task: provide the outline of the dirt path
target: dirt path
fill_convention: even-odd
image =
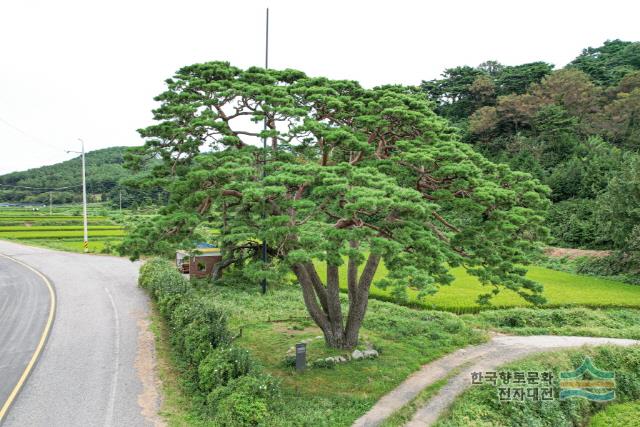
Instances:
[[[574,259],[578,257],[587,257],[600,258],[608,256],[611,254],[611,251],[605,250],[596,250],[576,249],[570,248],[550,247],[545,248],[545,255],[556,258],[561,258],[565,257],[570,259]]]
[[[565,336],[500,336],[494,337],[487,343],[462,349],[428,364],[405,380],[402,384],[379,400],[376,405],[354,423],[353,427],[374,427],[415,398],[424,388],[443,378],[453,369],[462,367],[459,373],[450,379],[448,383],[422,407],[416,413],[407,427],[422,427],[432,425],[448,406],[469,386],[472,372],[492,370],[503,364],[522,358],[533,353],[584,346],[588,345],[592,346],[608,344],[627,346],[640,343],[640,341],[625,339]]]

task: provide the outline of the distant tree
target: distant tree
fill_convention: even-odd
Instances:
[[[595,48],[590,47],[583,50],[582,54],[569,64],[568,68],[572,68],[580,70],[589,75],[592,80],[597,84],[601,86],[614,86],[627,74],[632,71],[640,69],[640,42],[628,42],[615,39],[617,40],[605,41],[602,46]]]
[[[557,162],[551,170],[551,174],[545,182],[552,188],[551,200],[558,201],[574,198],[594,199],[604,191],[613,175],[622,167],[623,154],[620,150],[603,141],[598,137],[591,137],[588,141],[571,147],[571,152],[562,156],[558,155],[556,158]]]
[[[501,74],[505,67],[505,66],[497,61],[493,60],[489,60],[480,64],[477,68],[485,73],[490,76],[494,78]]]
[[[542,213],[547,205],[546,188],[530,176],[490,162],[468,146],[457,141],[453,130],[433,113],[422,95],[398,86],[365,89],[355,82],[312,78],[291,70],[238,69],[220,61],[183,67],[168,83],[168,90],[155,98],[162,104],[153,112],[158,123],[140,131],[147,141],[137,155],[164,159],[151,176],[170,193],[169,203],[156,220],[139,225],[122,247],[132,255],[168,251],[173,244],[192,244],[196,228],[208,222],[221,229],[219,241],[225,255],[223,264],[240,270],[248,280],[278,282],[295,273],[310,316],[323,332],[328,346],[350,349],[358,343],[358,333],[366,312],[370,286],[382,261],[390,273],[376,284],[402,296],[410,286],[425,295],[452,281],[448,268],[461,265],[493,289],[480,299],[485,302],[503,286],[534,302],[541,302],[540,286],[525,277],[524,267],[545,231]],[[270,146],[266,152],[251,145],[251,138],[267,137]],[[267,242],[269,259],[266,265],[259,260],[262,241]],[[347,289],[348,311],[343,313],[339,293],[342,287]],[[340,283],[339,267],[346,267],[346,283]],[[319,276],[317,265],[325,264],[326,280]],[[266,118],[267,130],[256,124]]]
[[[597,248],[610,248],[612,244],[610,237],[604,230],[597,218],[598,208],[597,203],[595,199],[577,199],[573,198],[554,203],[550,210],[547,218],[553,239],[552,240],[554,245],[566,247],[576,247],[596,249]]]
[[[599,208],[598,213],[606,227],[606,231],[613,241],[616,247],[624,251],[640,252],[639,240],[640,234],[640,156],[633,154],[628,154],[623,165],[610,181],[606,191],[598,198]]]
[[[555,72],[546,77],[538,84],[532,87],[531,93],[536,97],[540,99],[539,104],[555,104],[561,106],[571,115],[580,118],[585,126],[585,132],[592,130],[590,123],[594,115],[600,111],[601,98],[602,90],[593,84],[587,75],[581,71],[570,69],[563,69]]]
[[[496,131],[499,123],[499,119],[496,107],[486,106],[478,109],[470,116],[468,130],[474,137],[478,137],[485,140],[490,138],[496,136],[497,132]]]
[[[498,94],[503,95],[518,94],[522,94],[526,92],[532,84],[540,82],[543,78],[551,73],[553,69],[553,65],[543,62],[535,62],[514,66],[510,66],[504,67],[496,77],[496,83]]]
[[[474,106],[477,107],[485,106],[494,104],[496,99],[496,86],[494,81],[489,75],[478,75],[469,88],[469,91],[474,101]]]
[[[599,123],[605,134],[611,141],[627,147],[636,151],[640,149],[640,88],[636,88],[629,92],[619,92],[614,100],[604,108],[602,118]]]
[[[453,120],[459,120],[468,116],[479,107],[472,92],[471,88],[477,78],[486,75],[483,71],[467,66],[446,69],[443,73],[441,79],[436,79],[422,82],[421,86],[431,100],[436,102],[438,112],[444,116]]]
[[[49,201],[49,191],[40,193],[25,189],[5,190],[10,186],[48,188],[76,187],[66,190],[66,193],[54,192],[54,203],[66,203],[74,201],[81,201],[81,179],[80,157],[52,165],[44,166],[26,171],[15,172],[0,176],[0,201]],[[91,151],[86,154],[87,178],[87,188],[90,196],[107,193],[117,186],[120,179],[126,177],[128,173],[123,167],[123,154],[126,147],[112,147],[104,149]]]
[[[640,71],[635,71],[629,73],[624,76],[616,87],[611,90],[612,98],[616,99],[615,98],[617,94],[622,93],[630,93],[634,90],[640,88]]]
[[[496,106],[496,109],[501,125],[511,129],[516,133],[522,130],[531,129],[536,115],[541,106],[540,100],[534,96],[529,94],[517,95],[513,94],[500,97]]]

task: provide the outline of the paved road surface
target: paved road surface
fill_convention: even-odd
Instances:
[[[499,366],[534,353],[580,347],[586,345],[619,345],[623,346],[638,345],[640,341],[626,339],[567,336],[500,336],[494,337],[487,343],[462,349],[443,357],[423,366],[421,370],[413,374],[395,389],[383,397],[364,415],[353,424],[354,427],[372,427],[380,425],[384,420],[415,398],[424,388],[447,376],[454,370],[459,369],[458,373],[416,412],[406,427],[425,427],[433,424],[455,399],[460,394],[471,385],[471,372],[492,371]]]
[[[46,278],[17,261],[7,258],[0,254],[0,420],[3,419],[21,387],[25,382],[33,368],[41,353],[51,328],[55,311],[55,294],[51,285]]]
[[[137,426],[162,425],[156,414],[159,402],[157,383],[153,368],[154,358],[153,337],[148,330],[148,300],[136,284],[139,265],[122,258],[66,253],[0,241],[0,252],[34,267],[48,277],[54,285],[57,299],[55,319],[47,342],[39,360],[5,418],[3,427]],[[11,320],[13,326],[23,325],[28,330],[37,332],[37,325],[42,323],[42,314],[36,314],[47,307],[37,286],[44,287],[32,274],[3,262],[0,266],[0,283],[10,282],[14,284],[0,286],[0,313],[4,313],[9,300],[25,305],[25,300],[33,303],[24,312],[23,320]],[[33,346],[33,338],[26,332],[8,331],[1,322],[8,321],[4,316],[0,318],[0,346],[22,346],[27,349]],[[19,289],[13,280],[17,274],[22,277],[23,288]],[[19,290],[28,294],[19,294]]]

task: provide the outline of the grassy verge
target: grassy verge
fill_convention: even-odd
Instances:
[[[573,308],[549,309],[515,308],[502,310],[488,310],[477,314],[461,316],[463,320],[473,327],[483,329],[494,330],[510,334],[525,335],[541,335],[545,334],[562,335],[597,336],[640,339],[640,309],[594,309],[575,307]]]
[[[589,426],[592,427],[601,427],[624,426],[631,427],[640,425],[640,400],[618,404],[613,404],[608,406],[602,411],[596,414],[590,421]]]
[[[541,354],[504,366],[499,370],[522,371],[554,371],[554,400],[546,401],[527,400],[515,402],[501,402],[498,398],[498,387],[488,384],[474,386],[461,395],[446,414],[436,423],[437,427],[482,426],[504,427],[511,426],[531,426],[546,427],[569,426],[585,426],[591,416],[606,408],[612,408],[600,415],[605,420],[607,416],[622,417],[633,414],[633,406],[615,410],[616,405],[609,406],[605,403],[592,402],[582,398],[558,399],[559,386],[558,373],[562,371],[571,371],[580,366],[586,356],[590,356],[597,367],[604,370],[615,372],[616,388],[616,397],[613,403],[625,403],[640,399],[640,346],[625,348],[605,346],[601,347]],[[638,426],[636,417],[632,424],[599,424],[610,426]],[[624,411],[625,415],[614,413],[618,411]],[[594,422],[599,422],[597,415]]]
[[[43,247],[57,250],[80,253],[83,252],[83,240],[51,239],[29,239],[27,240],[12,240],[18,243],[32,246]],[[116,248],[121,242],[121,240],[102,239],[98,240],[90,238],[89,247],[89,253],[99,254],[108,253],[112,253],[115,251],[111,248]]]
[[[151,323],[150,328],[155,337],[156,361],[159,378],[162,384],[162,403],[159,414],[167,423],[170,427],[205,426],[206,424],[193,415],[189,398],[183,391],[181,384],[180,373],[176,367],[176,361],[173,357],[170,342],[169,330],[166,325],[156,307],[153,304],[150,317]]]

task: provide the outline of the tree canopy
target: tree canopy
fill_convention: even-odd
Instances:
[[[492,60],[475,67],[457,67],[445,71],[442,78],[423,83],[421,88],[436,105],[436,111],[453,122],[460,131],[463,140],[493,161],[508,163],[512,169],[528,171],[550,187],[553,202],[548,219],[553,245],[596,249],[609,248],[631,249],[631,244],[625,244],[610,231],[608,206],[620,181],[611,181],[629,167],[626,159],[637,157],[640,145],[640,43],[617,40],[605,41],[602,46],[588,48],[564,68],[555,70],[543,62],[506,66]],[[447,96],[444,88],[456,93],[456,97]]]
[[[505,286],[533,302],[541,301],[540,286],[524,277],[524,268],[539,239],[545,236],[543,212],[547,205],[547,188],[529,175],[491,162],[458,139],[456,131],[432,111],[432,106],[417,89],[390,85],[366,90],[356,82],[313,77],[294,70],[239,69],[224,62],[211,62],[183,67],[167,83],[168,89],[156,98],[161,104],[153,113],[157,123],[140,131],[147,143],[131,157],[130,165],[139,165],[144,158],[160,157],[164,162],[153,169],[153,181],[171,193],[169,203],[158,218],[141,225],[122,246],[131,255],[169,251],[172,245],[192,245],[199,226],[206,223],[217,228],[225,260],[221,265],[239,269],[249,280],[283,281],[292,271],[298,280],[309,314],[323,331],[328,345],[349,348],[357,344],[359,328],[366,312],[369,291],[375,271],[383,261],[390,274],[377,284],[401,295],[409,286],[427,295],[452,280],[448,268],[463,265],[491,289],[482,299],[486,300]],[[347,289],[348,309],[343,315],[339,295],[341,286]],[[260,262],[261,242],[267,242],[269,262]],[[347,283],[340,284],[339,267],[347,269]],[[326,280],[321,279],[316,266],[326,264]],[[268,140],[268,150],[259,149],[259,138]]]

